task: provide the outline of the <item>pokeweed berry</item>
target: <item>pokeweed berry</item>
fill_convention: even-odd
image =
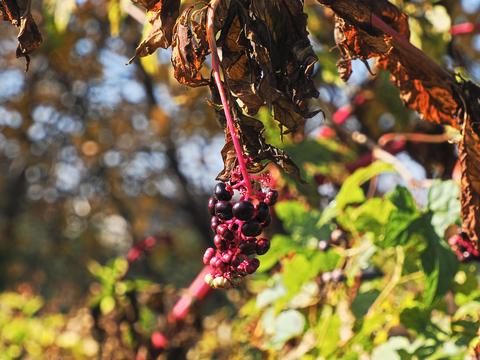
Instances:
[[[248,260],[246,267],[246,272],[249,274],[251,274],[255,272],[258,268],[260,264],[260,262],[257,258],[253,258]]]
[[[221,222],[219,218],[215,216],[214,215],[211,219],[211,227],[214,232],[215,232],[218,226],[219,224],[220,226]]]
[[[252,203],[248,201],[239,201],[233,205],[233,214],[237,219],[247,221],[251,219],[254,213],[254,207]]]
[[[278,196],[278,192],[275,190],[270,190],[266,195],[265,199],[265,203],[269,206],[273,206],[277,202]]]
[[[248,193],[243,182],[237,178],[232,178],[230,185],[225,183],[217,183],[214,190],[214,196],[210,197],[208,203],[209,212],[212,216],[211,221],[211,227],[215,234],[213,239],[214,247],[206,250],[203,257],[203,263],[211,266],[212,272],[205,277],[205,282],[214,288],[227,288],[238,285],[244,276],[254,273],[258,268],[261,262],[254,256],[266,254],[270,247],[270,240],[263,238],[256,238],[271,221],[270,208],[277,201],[278,193],[274,190],[260,190],[264,184],[254,187],[254,193]],[[238,191],[239,195],[233,200],[234,191]]]
[[[215,206],[217,202],[217,199],[214,197],[210,197],[208,201],[208,208],[210,215],[214,216],[215,214]]]
[[[243,224],[241,230],[242,234],[248,237],[261,235],[260,234],[262,230],[260,225],[261,224],[256,221],[248,221]]]
[[[473,242],[469,240],[468,235],[462,232],[462,233],[451,236],[448,240],[448,243],[456,255],[459,261],[468,262],[474,260],[480,260],[480,253],[479,251]]]
[[[262,223],[270,216],[269,209],[268,205],[264,202],[260,202],[260,203],[256,205],[255,209],[256,211],[256,215],[255,220],[261,223]]]
[[[215,253],[215,250],[212,248],[208,248],[205,252],[203,258],[203,263],[206,265],[208,265],[210,262]]]
[[[233,215],[232,210],[232,206],[230,202],[226,201],[220,201],[216,203],[215,208],[215,212],[216,216],[222,220],[228,220],[232,219]]]
[[[259,255],[263,255],[268,252],[268,251],[270,247],[270,242],[268,239],[262,238],[256,241],[256,253]]]
[[[219,200],[227,201],[231,200],[232,196],[231,192],[228,191],[225,183],[217,183],[215,187],[214,194],[215,192],[215,197]]]

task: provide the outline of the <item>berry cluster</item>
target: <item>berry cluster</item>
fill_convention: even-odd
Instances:
[[[474,245],[468,238],[465,233],[460,233],[452,236],[448,239],[448,243],[453,251],[454,251],[459,261],[466,262],[474,260],[480,260],[480,253]]]
[[[271,219],[269,207],[275,204],[278,194],[276,190],[257,191],[254,196],[248,194],[239,187],[221,182],[215,186],[214,195],[209,199],[208,206],[211,216],[211,227],[215,234],[214,239],[215,248],[208,248],[203,257],[204,264],[212,266],[213,272],[205,277],[205,281],[214,288],[227,288],[238,284],[245,275],[254,273],[261,263],[254,255],[263,255],[270,249],[270,240],[259,236],[264,228],[269,225]],[[235,190],[239,190],[240,198],[236,201],[232,200]]]

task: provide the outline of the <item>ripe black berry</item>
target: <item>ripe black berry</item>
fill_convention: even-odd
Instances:
[[[269,215],[269,210],[268,206],[265,202],[261,202],[254,208],[256,208],[257,214],[255,220],[256,220],[261,223],[265,221]]]
[[[249,255],[251,255],[255,253],[256,251],[256,245],[255,241],[248,241],[250,242],[245,241],[239,245],[239,248],[242,254]]]
[[[208,208],[210,215],[214,216],[215,214],[215,204],[217,203],[217,199],[213,197],[210,197],[208,203]]]
[[[256,221],[248,221],[242,225],[241,231],[243,235],[248,236],[256,236],[260,234],[261,232],[261,228],[260,224]]]
[[[269,250],[270,246],[270,242],[268,239],[262,238],[256,241],[256,252],[258,255],[262,255],[266,253]]]
[[[228,220],[232,219],[233,215],[232,210],[232,206],[230,202],[226,201],[220,201],[216,203],[215,208],[215,213],[220,219],[224,220]]]
[[[254,211],[254,207],[251,202],[247,201],[239,201],[233,205],[233,214],[237,219],[246,221],[251,219],[253,215]]]
[[[217,183],[214,190],[215,196],[218,200],[227,201],[228,201],[232,198],[232,194],[226,189],[226,184],[224,183]]]
[[[256,258],[251,258],[253,259],[249,259],[245,269],[248,274],[251,274],[255,272],[258,268],[260,264],[260,261]]]

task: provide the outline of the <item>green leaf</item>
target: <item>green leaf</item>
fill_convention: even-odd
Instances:
[[[271,346],[275,349],[280,349],[285,343],[287,341],[302,334],[304,330],[306,322],[303,314],[296,310],[291,309],[283,312],[273,319],[273,323],[270,316],[263,318],[263,323],[265,328],[268,329],[271,335]],[[267,321],[271,323],[266,324]]]
[[[378,236],[384,232],[384,227],[387,223],[392,210],[395,208],[391,202],[385,199],[377,198],[371,198],[361,205],[357,207],[350,207],[345,210],[347,216],[339,216],[338,221],[345,227],[353,226],[359,232],[372,232]]]
[[[405,308],[400,314],[400,321],[404,326],[408,328],[416,331],[420,333],[424,332],[426,328],[430,323],[430,319],[431,315],[430,311],[416,307],[411,307],[409,308]]]
[[[385,247],[393,247],[399,245],[406,245],[409,241],[413,239],[413,235],[418,229],[419,224],[417,223],[419,215],[415,202],[410,192],[405,187],[397,186],[394,191],[393,191],[387,195],[387,199],[395,206],[395,210],[391,210],[389,218],[385,228],[385,232],[384,241],[378,245]]]
[[[281,277],[276,273],[272,279],[274,283],[273,286],[269,287],[265,289],[257,295],[256,302],[256,308],[260,309],[268,305],[273,303],[280,298],[286,295],[286,290],[282,282]]]
[[[298,201],[281,201],[275,206],[275,210],[278,217],[282,222],[284,227],[292,236],[293,240],[296,240],[300,242],[306,242],[309,238],[321,236],[321,228],[317,225],[320,218],[320,213],[314,209],[310,209],[305,205]]]
[[[397,186],[392,192],[387,195],[387,197],[396,207],[400,211],[409,213],[413,213],[417,212],[417,207],[415,201],[412,196],[409,190],[405,187],[401,186]]]
[[[374,302],[379,295],[380,291],[376,289],[361,293],[359,293],[356,297],[351,306],[351,310],[357,319],[362,319],[367,313],[370,307]]]
[[[459,187],[454,181],[448,180],[450,181],[437,181],[429,190],[428,194],[427,207],[432,213],[432,224],[439,237],[443,237],[448,226],[455,223],[459,223],[460,217]]]
[[[256,272],[261,273],[267,271],[273,267],[282,257],[292,251],[295,247],[293,240],[289,236],[277,234],[271,240],[271,246],[268,252],[264,255],[260,256],[260,265]]]
[[[346,179],[339,192],[336,198],[336,205],[337,209],[342,210],[348,205],[354,203],[360,203],[365,201],[365,196],[363,191],[360,186],[367,181],[383,172],[393,171],[393,167],[389,164],[377,161],[366,167],[361,168],[356,171]]]
[[[305,283],[310,280],[314,276],[316,275],[315,271],[312,271],[312,267],[310,263],[304,255],[298,254],[294,256],[294,257],[283,262],[283,271],[282,276],[283,282],[286,288],[289,295],[291,296],[297,293],[303,285]]]
[[[417,231],[418,225],[418,216],[420,215],[415,214],[407,213],[394,210],[392,211],[387,224],[385,228],[385,234],[383,242],[377,244],[385,248],[390,247],[394,247],[398,245],[405,245],[413,238],[413,234]]]
[[[424,301],[427,306],[432,304],[435,300],[442,296],[449,290],[459,265],[457,258],[445,242],[437,234],[431,223],[431,214],[426,213],[422,218],[423,222],[420,226],[428,245],[421,255],[421,263],[426,276],[426,281],[424,295]]]

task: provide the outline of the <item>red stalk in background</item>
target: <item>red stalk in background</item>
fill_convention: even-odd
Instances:
[[[453,25],[451,28],[450,33],[454,36],[467,34],[475,32],[480,31],[480,24],[476,24],[469,22],[465,22],[467,23],[462,23]]]

